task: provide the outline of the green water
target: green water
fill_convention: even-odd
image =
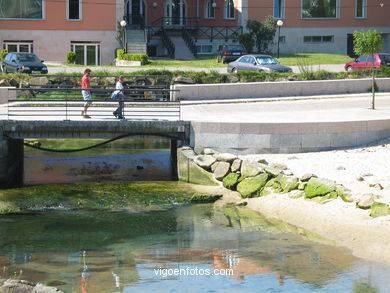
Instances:
[[[13,276],[55,286],[67,292],[206,292],[351,292],[358,293],[389,292],[390,286],[387,281],[390,274],[390,267],[356,258],[346,248],[331,246],[324,243],[303,238],[265,220],[262,216],[242,219],[210,204],[202,204],[160,211],[140,212],[88,212],[84,211],[39,213],[28,215],[9,215],[0,217],[0,259],[1,277]],[[214,272],[225,273],[215,276]]]

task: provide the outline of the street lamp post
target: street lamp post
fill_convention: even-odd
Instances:
[[[283,25],[283,21],[279,19],[277,22],[278,30],[278,35],[277,50],[277,58],[279,58],[279,51],[280,35],[280,30]]]
[[[127,22],[125,20],[121,20],[123,21],[120,21],[120,24],[123,29],[123,44],[124,52],[126,53],[127,50],[126,49],[127,45],[126,47],[126,28]]]

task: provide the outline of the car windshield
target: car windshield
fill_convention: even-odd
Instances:
[[[271,57],[256,57],[257,62],[261,65],[274,64],[278,64],[278,61]]]
[[[17,57],[18,61],[23,62],[40,62],[40,60],[35,56],[37,55],[31,54],[25,54],[21,55],[17,55]]]
[[[228,47],[227,45],[225,49],[228,50],[243,50],[243,47],[239,45],[229,45]]]

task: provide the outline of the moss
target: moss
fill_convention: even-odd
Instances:
[[[390,215],[390,209],[388,205],[384,203],[378,202],[374,202],[371,207],[371,211],[370,216],[375,218],[377,217]]]
[[[121,183],[115,182],[113,183],[90,183],[59,185],[36,186],[5,190],[0,190],[0,214],[30,211],[38,211],[48,209],[126,209],[138,210],[161,209],[170,208],[178,204],[186,204],[195,191],[191,184],[180,182],[139,182]]]
[[[281,189],[282,187],[283,192],[288,192],[292,190],[297,189],[299,183],[298,182],[298,178],[290,176],[285,176],[287,175],[279,174],[276,180],[280,185]]]
[[[323,204],[327,203],[332,200],[336,199],[338,195],[337,196],[337,192],[331,192],[324,196],[317,196],[309,199],[318,203]]]
[[[216,201],[222,197],[222,195],[208,194],[201,194],[195,193],[189,199],[191,203],[211,203]]]
[[[316,178],[311,178],[306,185],[304,191],[305,189],[305,197],[308,198],[312,198],[318,196],[323,196],[327,194],[336,190],[336,187],[332,181],[324,179]]]
[[[339,197],[345,202],[351,202],[353,201],[351,197],[351,191],[345,187],[341,185],[340,185],[336,187],[336,192]]]
[[[235,190],[238,183],[239,183],[239,179],[240,175],[236,173],[230,173],[224,178],[223,179],[223,186],[231,190]]]
[[[237,186],[237,191],[241,194],[242,198],[253,197],[260,195],[260,189],[263,188],[266,183],[268,179],[268,175],[264,173],[255,177],[247,178],[240,182]]]

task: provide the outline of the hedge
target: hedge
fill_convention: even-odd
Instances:
[[[117,59],[119,60],[136,61],[140,61],[144,64],[150,63],[147,55],[145,54],[129,54],[125,53],[123,49],[118,49],[117,52]]]

